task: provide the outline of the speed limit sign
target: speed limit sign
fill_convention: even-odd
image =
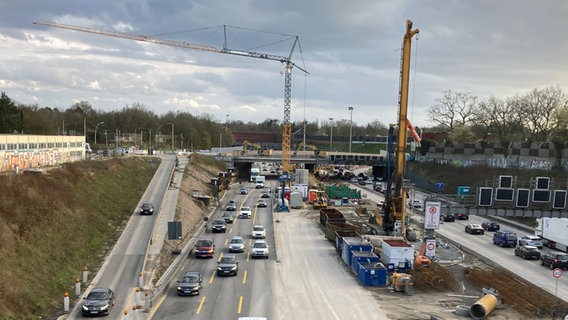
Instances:
[[[558,279],[558,278],[562,277],[563,273],[563,270],[560,268],[555,268],[552,273],[554,278]]]

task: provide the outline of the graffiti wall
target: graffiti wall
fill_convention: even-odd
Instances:
[[[8,152],[0,153],[0,155],[3,155],[0,165],[0,172],[15,171],[16,169],[21,170],[58,165],[64,162],[68,162],[70,156],[64,157],[58,148],[46,150],[38,151]]]

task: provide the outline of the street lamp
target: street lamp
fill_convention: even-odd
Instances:
[[[332,145],[333,131],[333,120],[334,120],[333,118],[329,118],[330,122],[330,150],[332,149]]]
[[[165,125],[170,124],[172,125],[171,138],[172,147],[172,151],[173,153],[175,149],[174,145],[175,147],[174,140],[174,124],[173,122],[171,123],[165,123],[167,124]]]
[[[352,127],[353,123],[352,119],[353,107],[348,107],[348,109],[350,112],[350,127],[349,144],[349,153],[351,153],[352,147]]]
[[[222,147],[222,142],[223,132],[227,125],[228,121],[229,114],[226,114],[226,120],[225,125],[221,127],[220,136],[219,153],[219,155],[221,155]]]
[[[97,143],[97,130],[99,126],[104,125],[104,122],[99,122],[95,127],[95,131],[94,144],[96,147]]]

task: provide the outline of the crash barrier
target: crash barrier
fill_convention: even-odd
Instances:
[[[480,320],[485,318],[490,312],[494,310],[497,305],[498,301],[497,297],[490,293],[488,293],[483,296],[475,303],[470,307],[470,315],[473,319]]]

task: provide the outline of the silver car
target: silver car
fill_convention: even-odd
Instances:
[[[252,248],[251,258],[263,257],[267,259],[268,259],[269,255],[269,247],[265,240],[256,240],[253,245]]]
[[[245,250],[245,242],[243,237],[239,236],[235,236],[231,238],[229,245],[229,252],[233,253],[236,252],[244,252]]]
[[[527,235],[523,236],[518,240],[519,245],[528,246],[534,246],[538,248],[542,248],[543,247],[543,243],[541,238],[537,236]]]

